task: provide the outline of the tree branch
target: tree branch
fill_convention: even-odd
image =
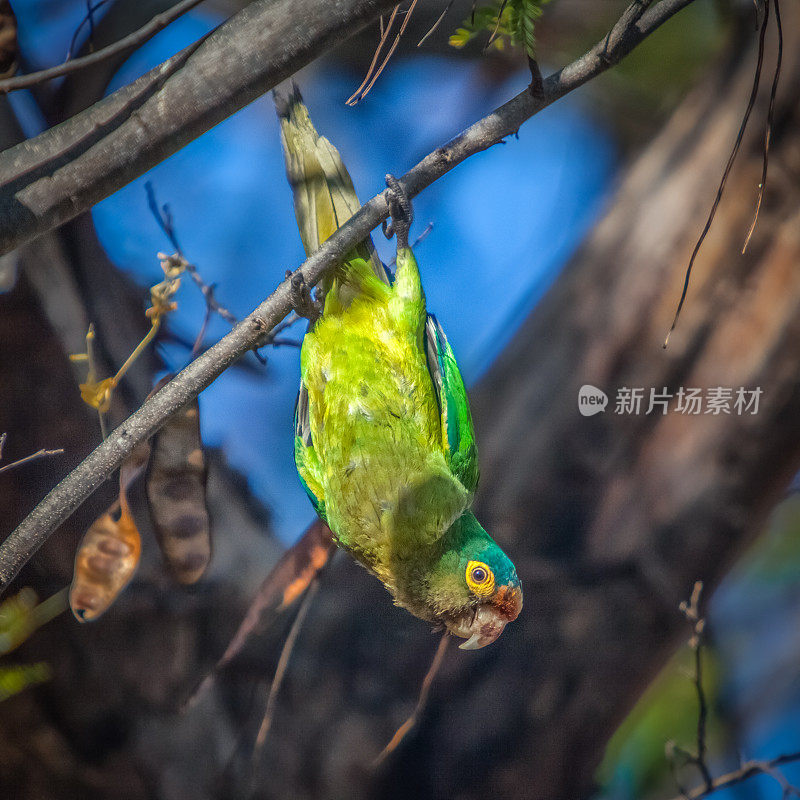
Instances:
[[[696,581],[690,600],[681,602],[679,609],[691,627],[692,633],[689,644],[693,654],[694,672],[692,679],[698,700],[697,748],[696,755],[679,747],[673,742],[668,742],[666,750],[680,795],[674,800],[701,800],[721,789],[741,783],[757,775],[769,775],[780,785],[783,792],[783,800],[787,800],[792,795],[800,798],[800,789],[789,783],[778,767],[800,761],[800,752],[784,754],[772,759],[743,761],[738,769],[713,779],[706,760],[707,748],[706,736],[708,707],[703,684],[702,651],[706,633],[706,619],[700,612],[700,604],[704,583]],[[676,756],[683,758],[686,764],[693,765],[699,771],[703,781],[701,785],[692,790],[687,790],[678,779],[678,766],[675,761]]]
[[[6,465],[0,466],[0,473],[13,469],[32,461],[36,460],[40,458],[63,454],[65,450],[61,449],[46,450],[48,449],[39,449],[41,450],[19,459]],[[2,459],[2,451],[8,434],[4,432],[0,436],[0,459]]]
[[[255,0],[217,29],[136,80],[63,123],[0,154],[0,252],[7,252],[28,240],[77,216],[249,103],[336,44],[350,36],[394,4],[389,0],[338,0],[321,4],[316,0]]]
[[[30,87],[83,69],[118,55],[132,51],[146,42],[172,22],[198,5],[204,0],[182,0],[173,7],[154,17],[142,27],[125,37],[96,51],[78,58],[73,58],[51,68],[0,80],[0,93],[6,93]]]
[[[712,781],[710,786],[702,785],[695,789],[677,796],[673,800],[701,800],[722,789],[736,785],[758,775],[768,775],[778,781],[784,792],[784,797],[788,798],[792,793],[800,797],[800,790],[787,783],[781,774],[777,771],[779,767],[800,761],[800,752],[795,752],[782,755],[769,760],[751,760],[746,762],[738,769],[720,776]]]
[[[74,470],[59,483],[0,546],[0,595],[22,567],[54,531],[119,465],[138,444],[153,435],[168,417],[190,401],[277,324],[291,309],[291,282],[287,279],[231,332],[193,362],[124,422]],[[544,83],[542,92],[535,95],[525,90],[426,157],[401,178],[401,182],[409,195],[414,196],[470,156],[490,147],[516,131],[522,123],[552,103],[608,69],[676,13],[694,0],[662,0],[639,16],[641,2],[634,2],[606,37],[582,57],[549,77]],[[385,193],[380,193],[371,199],[297,270],[309,285],[315,285],[324,273],[340,263],[355,244],[364,239],[389,213]]]

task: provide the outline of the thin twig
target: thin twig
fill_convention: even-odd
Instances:
[[[719,790],[739,784],[753,777],[760,775],[768,775],[775,778],[777,769],[785,765],[800,762],[800,751],[784,754],[769,760],[750,760],[741,765],[738,769],[715,778],[712,782],[710,789],[702,786],[690,791],[677,795],[673,800],[701,800]],[[789,784],[790,791],[800,797],[800,789]]]
[[[288,666],[296,642],[308,612],[319,587],[319,581],[316,577],[308,588],[282,648],[277,667],[271,684],[263,718],[255,742],[252,755],[252,762],[257,762],[261,754],[274,717],[276,703]]]
[[[292,309],[291,279],[284,279],[270,296],[228,334],[184,369],[165,387],[138,409],[77,467],[57,485],[0,545],[0,594],[59,525],[114,471],[139,443],[151,437],[170,416],[190,401],[277,325]],[[562,97],[604,72],[630,52],[659,27],[695,0],[661,0],[633,23],[617,22],[610,35],[577,60],[547,78],[540,94],[534,95],[526,89],[454,138],[428,155],[400,179],[407,196],[413,197],[472,155],[485,150],[514,133],[528,119]],[[315,286],[322,276],[342,262],[357,243],[363,240],[390,213],[385,190],[367,202],[313,254],[297,270],[309,286]]]
[[[146,181],[144,186],[148,202],[148,207],[160,228],[167,237],[174,250],[183,258],[183,251],[178,240],[174,225],[174,220],[169,205],[165,203],[163,206],[159,206],[156,198],[154,186],[151,181]]]
[[[778,769],[782,765],[800,761],[800,751],[783,755],[770,760],[752,760],[742,764],[739,769],[713,779],[706,762],[707,746],[706,738],[708,706],[703,685],[702,651],[706,630],[705,619],[700,611],[703,583],[699,581],[694,585],[690,601],[680,603],[680,610],[691,626],[692,633],[689,644],[693,652],[694,664],[693,683],[698,697],[698,716],[696,740],[697,753],[693,754],[672,742],[667,743],[666,752],[679,794],[674,800],[700,800],[719,790],[742,782],[757,775],[768,775],[778,782],[786,799],[793,793],[800,798],[800,789],[792,785]],[[697,768],[702,778],[702,785],[692,790],[687,790],[680,781],[675,756],[680,756],[686,764],[690,764]]]
[[[716,196],[703,229],[695,245],[688,264],[680,299],[670,328],[663,344],[663,349],[667,348],[671,334],[675,328],[687,295],[691,274],[696,258],[711,227],[723,195],[728,178],[741,146],[749,119],[755,103],[759,87],[764,55],[766,30],[769,16],[769,0],[765,0],[764,6],[765,10],[759,36],[757,63],[751,92],[738,134],[719,184]]]
[[[665,753],[672,775],[675,785],[678,790],[681,800],[688,800],[689,796],[687,790],[683,785],[680,778],[680,771],[678,766],[676,757],[678,749],[676,743],[672,741],[667,741],[665,749]]]
[[[33,86],[77,71],[101,62],[114,56],[139,47],[175,20],[199,4],[203,0],[181,0],[175,6],[152,18],[149,22],[133,33],[106,47],[82,57],[66,61],[59,65],[44,70],[0,80],[0,93],[6,93]]]
[[[176,253],[170,256],[159,252],[157,257],[162,261],[170,261],[174,267],[178,267],[187,272],[192,280],[202,293],[206,306],[206,312],[198,334],[193,345],[190,358],[194,359],[202,349],[202,344],[211,316],[215,313],[219,315],[233,327],[239,322],[238,318],[224,306],[217,301],[215,295],[215,285],[206,283],[201,276],[197,267],[186,259],[178,240],[171,211],[167,203],[160,207],[157,202],[153,185],[149,180],[145,185],[149,208],[160,227],[169,240]],[[266,358],[254,349],[254,355],[262,364],[266,363]],[[274,344],[270,341],[264,344]]]
[[[212,309],[207,303],[203,321],[194,342],[191,350],[190,359],[194,359],[201,352],[205,335],[213,313]]]
[[[706,740],[708,706],[703,685],[702,656],[706,622],[699,609],[704,584],[698,580],[694,585],[690,601],[680,603],[680,610],[692,627],[692,635],[688,644],[693,651],[694,669],[693,682],[696,691],[698,702],[698,716],[696,740],[696,754],[691,754],[679,748],[673,748],[685,757],[687,762],[693,764],[699,771],[708,791],[712,786],[712,777],[706,762],[707,745]]]
[[[265,578],[232,639],[212,670],[202,680],[183,704],[184,710],[192,707],[213,687],[217,674],[238,656],[257,631],[261,631],[296,601],[308,588],[329,562],[336,547],[330,529],[318,518],[313,521],[302,535],[283,555]]]
[[[438,28],[444,19],[454,2],[454,0],[449,0],[444,9],[440,15],[428,31],[418,43],[416,47],[421,47],[425,42]]]
[[[10,470],[32,461],[40,458],[58,455],[64,453],[64,449],[53,449],[55,450],[40,449],[39,451],[0,467],[0,473]],[[7,438],[7,433],[4,432],[0,437],[0,458],[2,458],[2,451]]]
[[[757,223],[767,181],[770,147],[774,122],[774,115],[777,92],[781,71],[783,52],[783,36],[779,0],[774,0],[776,24],[778,37],[778,48],[775,72],[771,88],[763,152],[763,163],[761,180],[759,187],[754,217],[745,239],[741,253],[745,253]]]
[[[107,4],[111,0],[99,0],[93,7],[90,3],[90,0],[87,0],[88,12],[84,16],[74,32],[67,53],[65,61],[68,61],[73,58],[78,38],[83,27],[89,20],[91,15]],[[90,32],[90,41],[92,35]]]
[[[94,36],[95,32],[94,13],[95,9],[92,5],[92,0],[86,0],[87,12],[86,16],[88,20],[89,30],[88,43],[90,52],[94,52]]]
[[[368,68],[365,76],[362,82],[352,95],[344,102],[348,105],[352,105],[357,102],[360,94],[369,81],[377,64],[381,52],[388,38],[396,17],[399,11],[400,4],[396,4],[389,18],[388,22],[384,27],[382,15],[380,21],[380,31],[379,40],[371,62]]]
[[[372,72],[379,53],[388,37],[398,6],[393,13],[385,33],[381,38],[378,48],[365,78],[361,85],[345,103],[351,106],[355,105],[366,97],[388,64],[398,45],[416,7],[418,0],[412,0],[397,34],[390,48],[379,67]]]
[[[450,640],[449,632],[445,631],[442,635],[434,655],[432,663],[423,679],[417,703],[412,713],[398,729],[389,742],[373,762],[373,768],[379,767],[396,749],[417,723],[426,705],[432,684],[440,668]]]
[[[95,336],[94,323],[90,324],[85,338],[86,344],[86,359],[88,364],[87,383],[89,384],[96,383],[98,379],[97,361],[94,344],[95,344]],[[102,439],[105,440],[108,435],[108,430],[104,412],[98,405],[97,410]]]
[[[397,35],[383,61],[368,84],[362,92],[355,102],[359,102],[364,99],[371,90],[378,79],[388,64],[400,42],[414,10],[417,4],[418,0],[413,0],[405,13],[404,18]]]
[[[498,33],[500,27],[502,15],[507,5],[508,0],[502,0],[500,7],[499,7],[495,26],[483,50],[484,53],[486,53],[495,39]]]

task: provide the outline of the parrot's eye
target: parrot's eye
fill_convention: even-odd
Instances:
[[[495,580],[493,572],[484,562],[470,561],[467,566],[466,573],[466,579],[469,589],[475,594],[479,596],[486,596],[490,594],[494,591]]]

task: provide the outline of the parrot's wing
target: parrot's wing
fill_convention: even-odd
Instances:
[[[308,393],[305,385],[301,380],[295,411],[295,441],[294,445],[296,466],[304,489],[321,519],[327,522],[324,492],[320,478],[321,472],[317,455],[314,449],[311,434],[309,416]]]
[[[478,485],[479,470],[474,430],[466,392],[457,362],[442,327],[433,315],[429,314],[426,323],[426,355],[441,414],[443,447],[451,471],[469,493],[474,493]]]
[[[440,473],[430,473],[411,476],[400,490],[397,503],[390,511],[388,528],[392,533],[391,544],[393,552],[398,558],[406,557],[409,552],[418,551],[421,545],[428,545],[440,540],[442,536],[469,506],[471,498],[465,487],[443,468]]]

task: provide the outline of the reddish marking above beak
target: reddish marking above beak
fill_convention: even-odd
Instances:
[[[523,597],[521,586],[517,585],[506,585],[499,587],[492,598],[491,602],[501,615],[509,621],[515,620],[519,615],[523,606]]]
[[[487,601],[477,607],[470,618],[461,617],[447,624],[452,633],[467,639],[459,648],[467,650],[478,649],[492,643],[500,636],[508,622],[515,620],[522,609],[522,590],[518,583],[501,586]]]

